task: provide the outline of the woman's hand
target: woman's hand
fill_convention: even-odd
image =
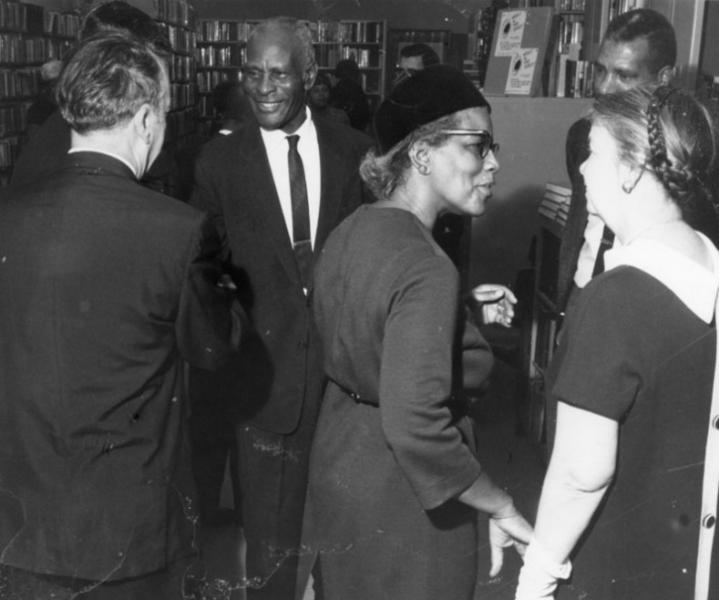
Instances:
[[[489,519],[489,538],[491,554],[491,563],[489,577],[496,577],[502,569],[504,558],[504,549],[513,545],[519,554],[523,557],[532,534],[532,527],[520,513],[512,505],[510,510],[503,514],[492,515]]]
[[[517,299],[511,289],[504,285],[488,283],[479,285],[474,288],[471,293],[475,301],[481,305],[482,324],[486,325],[494,323],[510,328],[514,315],[514,309]]]

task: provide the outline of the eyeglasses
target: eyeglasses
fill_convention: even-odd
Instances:
[[[494,142],[492,134],[486,130],[476,129],[445,129],[440,132],[447,135],[467,135],[478,136],[480,140],[477,145],[480,158],[484,159],[489,153],[491,151],[496,154],[499,150],[500,147],[498,143]]]

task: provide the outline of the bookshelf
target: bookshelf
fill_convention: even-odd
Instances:
[[[197,107],[196,69],[195,50],[197,39],[194,8],[188,0],[155,0],[156,12],[154,17],[164,28],[173,50],[173,54],[170,60],[169,68],[171,99],[171,107],[167,117],[166,145],[174,152],[196,142],[198,113]]]
[[[40,66],[50,59],[62,59],[75,42],[82,23],[81,11],[83,0],[72,0],[61,4],[75,6],[72,10],[62,11],[11,0],[0,0],[0,188],[9,184],[13,166],[22,147],[27,127],[27,110],[40,88]],[[153,0],[149,13],[164,28],[173,47],[173,54],[169,65],[172,103],[167,118],[166,146],[171,154],[186,144],[194,143],[197,119],[197,100],[195,74],[195,51],[196,37],[193,8],[188,0]],[[171,183],[167,179],[152,183],[155,188],[170,192]],[[139,7],[147,11],[145,4]]]
[[[338,60],[352,58],[358,64],[363,87],[373,109],[384,96],[386,83],[386,23],[382,21],[354,20],[308,22],[313,34],[316,58],[319,71],[331,74]],[[258,21],[252,20],[200,19],[197,25],[197,44],[196,53],[200,119],[207,124],[213,116],[213,110],[211,93],[215,86],[222,81],[240,78],[240,69],[246,58],[246,40],[251,29]]]
[[[571,196],[570,184],[546,182],[544,194],[538,206],[539,225],[536,237],[536,253],[529,339],[526,405],[520,413],[520,425],[532,441],[541,445],[545,440],[545,378],[546,370],[553,356],[556,345],[558,331],[564,316],[557,306],[557,283],[559,252],[563,228],[566,222]]]
[[[47,60],[60,59],[72,44],[80,25],[80,19],[77,14],[45,10],[40,6],[5,0],[0,0],[0,188],[8,184],[14,164],[21,148],[27,126],[27,110],[40,90],[40,68]]]

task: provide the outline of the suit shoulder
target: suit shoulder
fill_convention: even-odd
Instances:
[[[332,140],[343,146],[347,146],[365,151],[373,145],[373,139],[368,135],[348,125],[342,123],[329,120],[318,120],[314,121],[319,136]]]

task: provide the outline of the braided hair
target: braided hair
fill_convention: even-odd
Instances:
[[[598,98],[593,108],[592,119],[607,129],[619,145],[621,159],[636,166],[651,169],[680,209],[686,222],[700,230],[710,227],[713,231],[705,233],[714,238],[714,224],[705,223],[708,214],[713,221],[719,218],[708,182],[716,161],[717,145],[715,125],[708,109],[691,94],[669,86],[661,86],[652,91],[638,88]]]

